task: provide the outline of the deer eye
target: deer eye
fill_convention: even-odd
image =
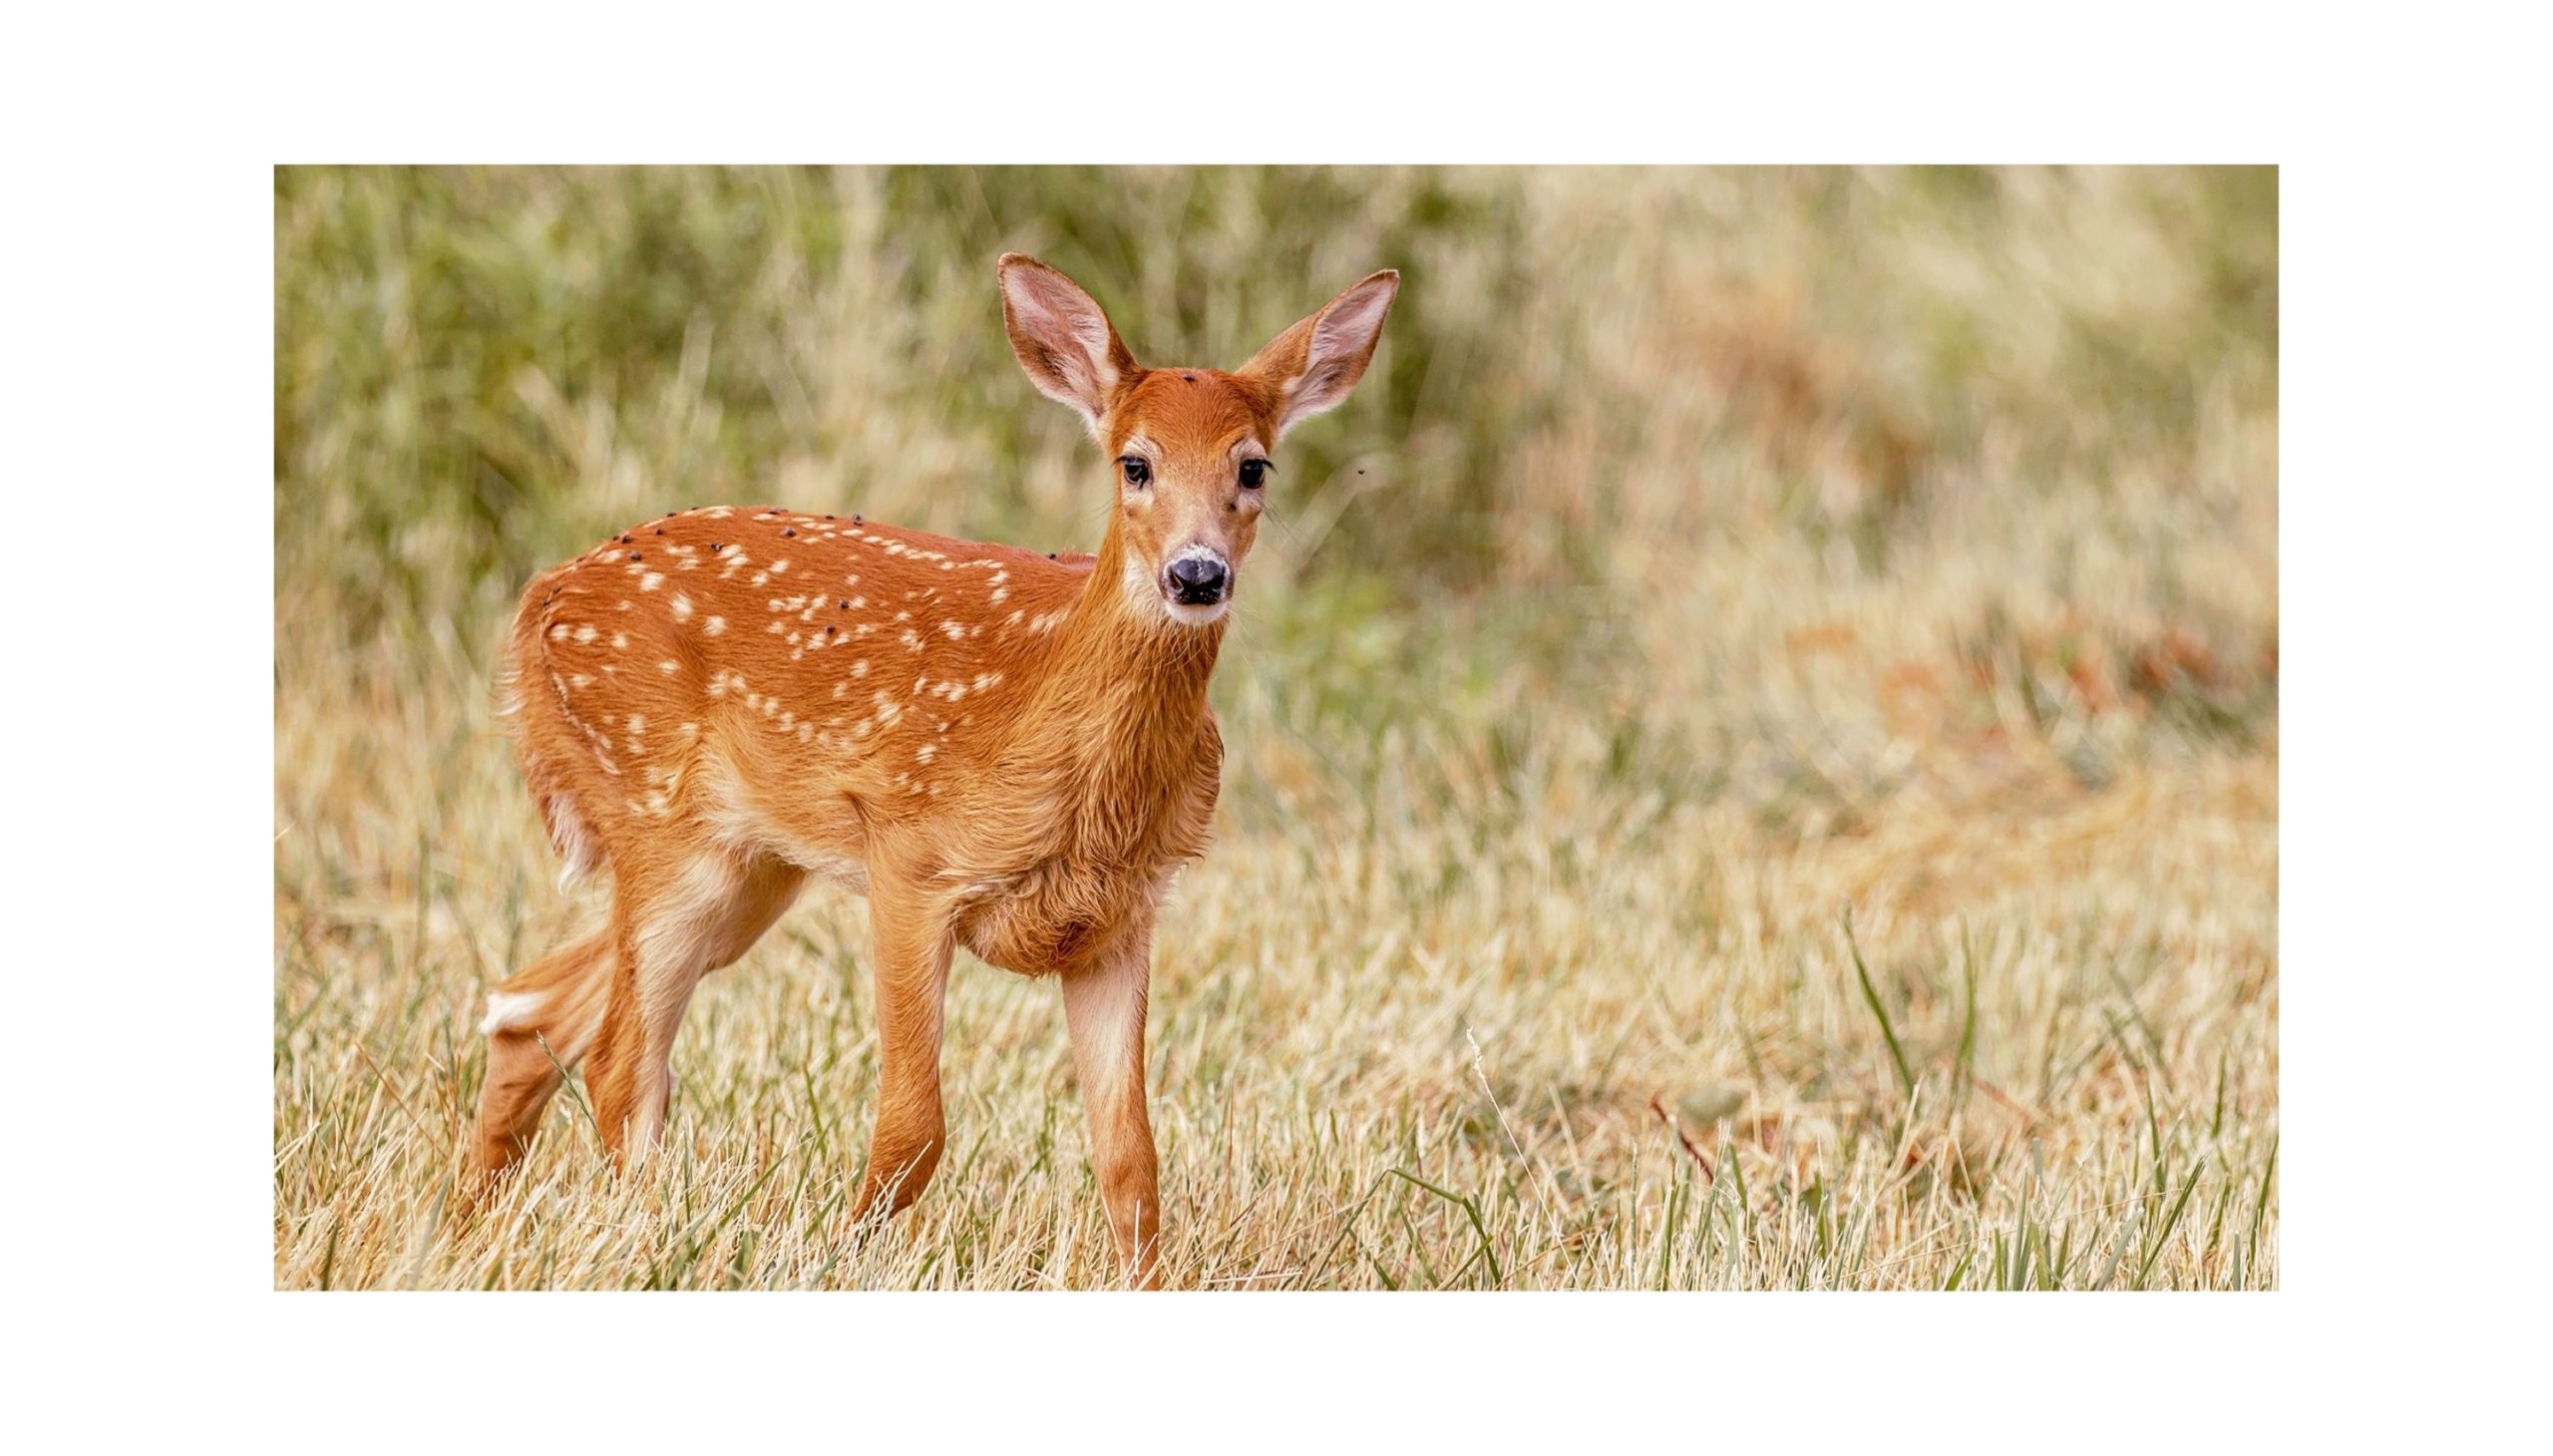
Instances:
[[[1120,458],[1119,463],[1126,485],[1140,487],[1149,484],[1151,477],[1148,463],[1140,457],[1131,455]]]
[[[1239,478],[1241,488],[1257,490],[1264,486],[1266,475],[1274,469],[1273,465],[1265,459],[1252,458],[1241,463]]]

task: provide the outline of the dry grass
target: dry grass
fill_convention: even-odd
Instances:
[[[1001,351],[989,261],[1003,245],[1036,248],[1094,288],[1147,357],[1233,360],[1333,286],[1389,262],[1410,278],[1375,379],[1285,454],[1279,511],[1215,689],[1229,751],[1219,840],[1164,913],[1152,1058],[1175,1283],[1259,1287],[2270,1287],[2277,1282],[2277,603],[2275,182],[2230,173],[292,174],[278,179],[275,1277],[278,1286],[1093,1286],[1114,1277],[1053,989],[960,960],[948,1016],[951,1157],[915,1214],[868,1240],[848,1220],[876,1080],[861,905],[820,893],[700,995],[677,1048],[673,1157],[646,1183],[615,1183],[571,1090],[514,1190],[476,1226],[448,1216],[456,1154],[482,1067],[472,1023],[484,987],[597,912],[561,897],[485,692],[489,650],[522,575],[627,520],[710,499],[784,502],[1046,546],[1095,542],[1103,499],[1071,422],[1031,394]]]

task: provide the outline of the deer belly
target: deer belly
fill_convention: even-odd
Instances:
[[[1132,911],[1148,900],[1156,877],[1121,874],[1070,876],[1034,872],[976,902],[959,920],[959,939],[987,963],[1028,975],[1070,970],[1095,959],[1113,945],[1136,918]]]

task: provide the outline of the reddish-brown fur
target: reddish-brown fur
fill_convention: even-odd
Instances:
[[[530,583],[506,650],[514,720],[524,773],[570,874],[607,865],[615,888],[609,924],[518,973],[492,997],[474,1166],[493,1177],[521,1158],[565,1070],[589,1053],[592,1103],[605,1143],[624,1167],[659,1136],[670,1092],[669,1047],[699,977],[738,958],[818,874],[871,899],[883,1092],[859,1207],[893,1212],[927,1184],[945,1142],[938,1079],[942,989],[954,945],[1012,971],[1059,976],[1099,1179],[1116,1240],[1134,1277],[1152,1283],[1161,1227],[1154,1148],[1145,1105],[1143,1031],[1153,911],[1173,873],[1203,849],[1218,787],[1221,742],[1205,693],[1226,626],[1221,606],[1174,596],[1177,557],[1211,558],[1236,583],[1264,494],[1241,484],[1236,463],[1272,450],[1290,423],[1343,399],[1369,360],[1398,277],[1376,273],[1276,339],[1240,371],[1141,369],[1089,297],[1045,265],[1013,255],[1002,260],[1005,324],[1032,383],[1081,412],[1111,459],[1139,454],[1150,480],[1121,485],[1098,554],[1059,557],[882,526],[856,516],[726,507],[675,513],[629,530]]]

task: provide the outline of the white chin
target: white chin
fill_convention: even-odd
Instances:
[[[1184,603],[1165,597],[1163,603],[1166,612],[1173,621],[1190,626],[1204,626],[1221,619],[1229,609],[1229,599],[1210,604]]]

